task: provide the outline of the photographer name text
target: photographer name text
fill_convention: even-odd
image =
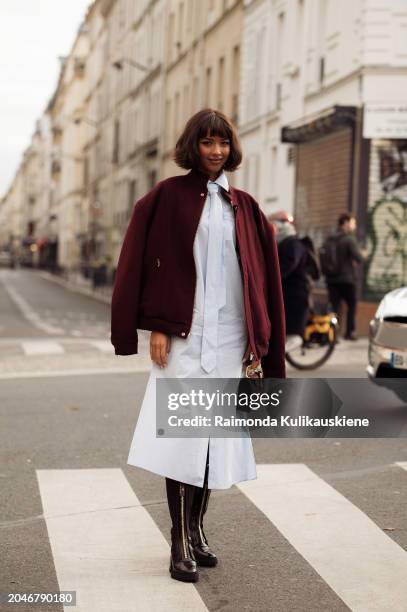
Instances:
[[[343,416],[325,417],[321,418],[304,415],[299,415],[295,417],[287,415],[280,415],[278,418],[267,416],[263,418],[253,417],[242,418],[233,416],[227,417],[216,415],[213,417],[198,415],[191,417],[179,417],[175,415],[171,415],[168,419],[168,424],[172,427],[257,427],[361,427],[369,427],[370,423],[369,418],[355,418]]]

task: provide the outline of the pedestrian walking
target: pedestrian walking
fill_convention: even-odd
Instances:
[[[156,381],[161,378],[241,378],[245,367],[261,364],[265,377],[285,377],[284,313],[276,243],[273,231],[257,202],[247,193],[229,185],[226,171],[233,172],[242,161],[240,144],[234,127],[223,113],[205,108],[190,118],[176,144],[174,154],[176,165],[190,172],[163,180],[136,203],[119,257],[112,300],[112,341],[117,355],[135,354],[138,350],[137,329],[151,330],[150,351],[152,366],[128,458],[128,465],[140,467],[165,477],[169,511],[172,522],[170,572],[175,580],[198,581],[198,566],[215,566],[218,558],[210,547],[203,529],[203,521],[212,489],[227,489],[235,483],[257,477],[251,436],[236,438],[161,438],[156,436]]]
[[[308,319],[311,303],[311,293],[314,280],[318,279],[320,275],[319,267],[312,240],[308,237],[300,238],[297,233],[292,215],[283,210],[270,214],[269,219],[276,229],[276,234],[281,275],[286,319],[286,352],[302,345],[304,329]]]
[[[321,268],[325,277],[331,305],[334,311],[338,314],[341,302],[344,301],[347,307],[347,313],[345,339],[350,340],[356,340],[355,327],[355,321],[357,305],[357,277],[356,272],[357,268],[364,260],[364,251],[360,250],[354,236],[356,228],[356,219],[348,213],[342,213],[338,218],[338,224],[336,233],[328,237],[320,251]]]

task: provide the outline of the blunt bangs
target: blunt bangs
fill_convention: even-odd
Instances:
[[[198,140],[207,136],[211,136],[212,137],[216,136],[227,139],[232,140],[232,132],[226,121],[218,115],[214,113],[211,113],[204,117],[198,129]]]

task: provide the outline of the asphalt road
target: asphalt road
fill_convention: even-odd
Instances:
[[[109,306],[45,280],[28,270],[0,271],[0,556],[0,592],[56,592],[63,588],[77,590],[78,606],[66,609],[90,611],[165,610],[280,611],[405,610],[407,557],[406,505],[407,499],[407,446],[404,438],[380,439],[253,439],[259,479],[212,494],[204,528],[220,560],[216,568],[201,568],[199,582],[189,586],[168,578],[169,519],[163,478],[125,463],[148,375],[148,334],[142,334],[143,356],[124,358],[114,356],[109,348]],[[349,346],[342,343],[329,365],[317,372],[319,376],[364,376],[366,342]],[[391,410],[403,420],[402,404],[388,391],[370,396],[370,409]],[[62,604],[3,604],[0,610],[63,610]]]

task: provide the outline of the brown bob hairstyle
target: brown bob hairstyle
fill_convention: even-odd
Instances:
[[[193,115],[187,122],[183,131],[176,144],[173,158],[176,164],[184,169],[198,169],[200,165],[200,158],[198,146],[199,140],[208,136],[216,136],[229,139],[230,143],[230,153],[226,162],[223,167],[224,170],[231,171],[236,170],[242,160],[242,152],[236,130],[232,124],[222,112],[207,108],[200,111]]]

